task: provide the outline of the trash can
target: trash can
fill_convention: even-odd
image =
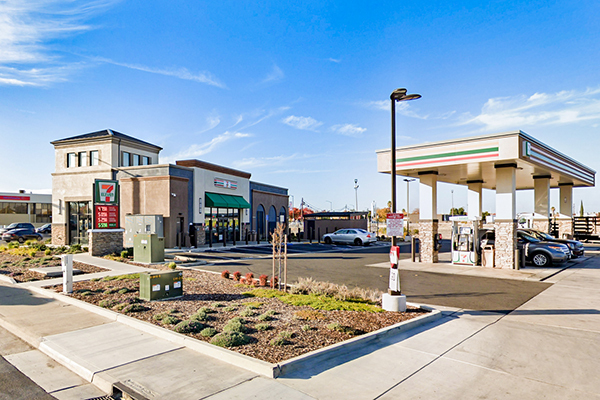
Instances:
[[[487,245],[483,247],[483,252],[482,265],[483,267],[494,268],[495,266],[495,254],[494,247],[491,245]]]

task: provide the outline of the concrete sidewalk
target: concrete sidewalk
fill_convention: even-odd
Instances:
[[[600,399],[600,381],[596,378],[600,365],[600,304],[600,257],[591,257],[552,277],[554,285],[508,315],[438,307],[444,311],[444,318],[411,331],[395,335],[363,347],[359,351],[316,363],[305,369],[271,379],[196,352],[142,330],[42,295],[40,289],[21,285],[0,284],[0,325],[68,368],[85,381],[76,387],[92,382],[107,393],[114,382],[121,382],[149,399],[230,399],[234,398],[297,399],[374,399],[378,398],[435,399],[517,398],[522,399]],[[20,359],[22,371],[27,370],[27,360],[41,360],[40,355],[24,353],[13,358]],[[118,263],[122,269],[111,273],[131,273],[129,266]],[[108,263],[104,267],[117,267]]]

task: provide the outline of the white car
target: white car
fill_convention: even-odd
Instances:
[[[363,229],[358,229],[355,228],[351,229],[341,229],[329,234],[324,234],[323,239],[326,244],[337,243],[345,243],[354,244],[358,246],[367,245],[377,240],[375,235]]]

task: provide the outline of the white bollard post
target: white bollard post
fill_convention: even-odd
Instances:
[[[64,254],[66,255],[61,255],[61,259],[63,275],[63,293],[72,293],[73,289],[73,254]]]

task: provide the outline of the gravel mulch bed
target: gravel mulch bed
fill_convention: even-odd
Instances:
[[[183,273],[184,296],[178,299],[148,302],[139,299],[139,279],[107,280],[98,280],[73,283],[73,297],[93,304],[103,306],[139,319],[173,330],[178,322],[188,320],[204,307],[204,312],[199,313],[205,318],[199,322],[202,328],[213,328],[213,332],[222,332],[229,321],[236,316],[242,318],[249,343],[229,348],[243,354],[272,363],[280,362],[314,350],[318,349],[422,315],[427,312],[419,309],[410,308],[404,313],[388,312],[323,311],[304,306],[293,306],[274,298],[247,297],[243,293],[253,289],[215,274],[185,269]],[[200,340],[210,341],[212,337],[206,337],[197,332],[186,334]],[[62,286],[54,286],[55,291],[62,291]]]
[[[31,271],[30,268],[36,268],[56,266],[61,266],[61,259],[51,255],[47,256],[41,250],[33,256],[24,256],[12,254],[5,252],[0,252],[0,275],[4,275],[12,277],[16,281],[20,283],[24,282],[51,279],[54,277],[47,277],[40,273]],[[107,271],[105,269],[73,261],[73,268],[81,270],[85,274]]]

